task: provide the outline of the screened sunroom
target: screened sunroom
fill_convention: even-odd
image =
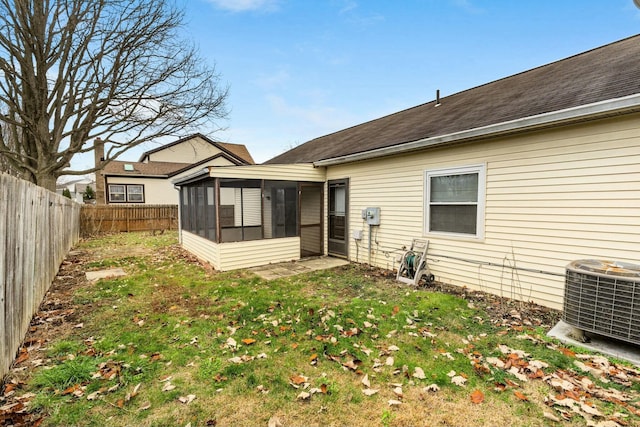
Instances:
[[[323,234],[324,190],[324,168],[319,169],[307,164],[301,165],[270,166],[262,165],[223,167],[212,167],[173,183],[180,189],[180,237],[183,247],[211,264],[218,270],[228,270],[297,259],[324,254]]]

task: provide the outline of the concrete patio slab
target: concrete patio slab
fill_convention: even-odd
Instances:
[[[561,321],[546,334],[551,337],[556,338],[565,344],[569,344],[584,348],[608,356],[613,357],[630,362],[639,367],[640,367],[640,347],[591,333],[587,333],[591,342],[584,343],[572,338],[573,327],[565,322]]]
[[[344,265],[349,264],[349,261],[343,259],[330,257],[317,257],[315,258],[306,258],[295,261],[271,264],[256,267],[248,269],[267,281],[314,271],[328,269]]]
[[[122,268],[114,268],[110,269],[86,272],[86,279],[91,282],[106,278],[118,277],[128,275]]]

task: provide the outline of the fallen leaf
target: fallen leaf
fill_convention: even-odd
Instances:
[[[229,337],[226,341],[226,345],[231,348],[235,348],[237,347],[237,343],[234,338]]]
[[[475,390],[470,396],[472,403],[477,404],[479,404],[483,402],[485,397],[481,390]]]
[[[305,383],[308,382],[308,377],[303,376],[299,375],[295,375],[295,376],[290,377],[290,381],[294,384],[296,385],[300,385]]]
[[[518,391],[514,391],[514,395],[517,396],[515,397],[522,401],[529,401],[528,397],[522,393]]]
[[[363,394],[365,394],[367,396],[371,396],[376,394],[380,390],[376,389],[372,389],[368,388],[367,389],[363,389]]]
[[[398,351],[401,349],[398,346],[394,345],[390,345],[388,348],[389,351]]]
[[[426,376],[422,368],[418,367],[416,367],[413,374],[413,377],[420,379],[425,379],[426,377]]]
[[[402,402],[398,400],[390,399],[388,402],[389,406],[397,406],[402,405]]]
[[[355,360],[349,360],[341,365],[353,371],[356,371],[358,367],[362,362],[359,360],[353,359]]]
[[[78,384],[76,384],[69,387],[62,392],[62,395],[66,395],[75,393],[80,387],[80,385]]]
[[[566,356],[571,357],[575,357],[576,355],[576,353],[568,348],[561,347],[557,349],[561,352]]]
[[[369,379],[368,374],[364,374],[366,375],[362,378],[361,383],[367,387],[368,388],[370,388],[370,384],[371,386]]]
[[[177,387],[174,385],[170,383],[172,382],[166,382],[162,389],[164,392],[173,390]]]
[[[591,406],[584,403],[582,403],[581,406],[582,411],[588,414],[595,416],[603,416],[603,414],[596,408]]]
[[[182,396],[178,397],[178,401],[179,401],[184,404],[190,404],[196,397],[196,395],[192,394],[190,394],[186,396]]]
[[[463,377],[459,375],[452,377],[451,380],[452,383],[462,387],[464,387],[467,380]]]
[[[436,384],[432,384],[423,388],[423,391],[428,392],[436,392],[440,390],[439,386]]]
[[[548,419],[555,422],[560,422],[561,420],[553,414],[549,412],[545,411],[543,411],[543,416]]]
[[[29,359],[29,354],[27,350],[25,349],[21,349],[20,354],[16,359],[15,362],[16,365],[21,363]]]
[[[311,396],[311,394],[303,391],[295,398],[298,400],[308,400]]]
[[[394,394],[400,398],[404,397],[403,396],[403,391],[401,387],[396,387],[392,390]]]
[[[257,341],[254,339],[250,338],[246,338],[241,341],[246,345],[250,345],[255,343]]]
[[[138,411],[143,411],[147,410],[151,408],[151,403],[149,402],[145,402],[143,405],[138,408]]]
[[[283,427],[283,425],[280,419],[276,416],[273,416],[269,419],[268,423],[268,427]]]
[[[101,391],[99,390],[93,392],[88,395],[87,396],[87,400],[96,400],[101,393]]]

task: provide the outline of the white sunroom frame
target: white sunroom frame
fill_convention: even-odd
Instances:
[[[227,242],[215,242],[192,232],[183,230],[181,221],[182,209],[179,208],[179,240],[182,247],[213,266],[216,270],[225,271],[299,259],[301,258],[301,236]],[[210,178],[273,181],[292,181],[300,183],[326,183],[326,167],[316,167],[310,163],[302,164],[270,165],[227,166],[221,167],[208,167],[194,174],[182,178],[172,183],[178,187]],[[325,215],[325,195],[322,201],[322,219]],[[325,254],[325,241],[323,240],[322,245]],[[325,235],[324,224],[321,231]],[[216,198],[215,203],[219,203],[220,199]]]

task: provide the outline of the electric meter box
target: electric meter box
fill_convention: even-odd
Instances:
[[[380,208],[378,207],[369,207],[367,208],[362,210],[362,219],[366,221],[368,225],[380,225]]]

